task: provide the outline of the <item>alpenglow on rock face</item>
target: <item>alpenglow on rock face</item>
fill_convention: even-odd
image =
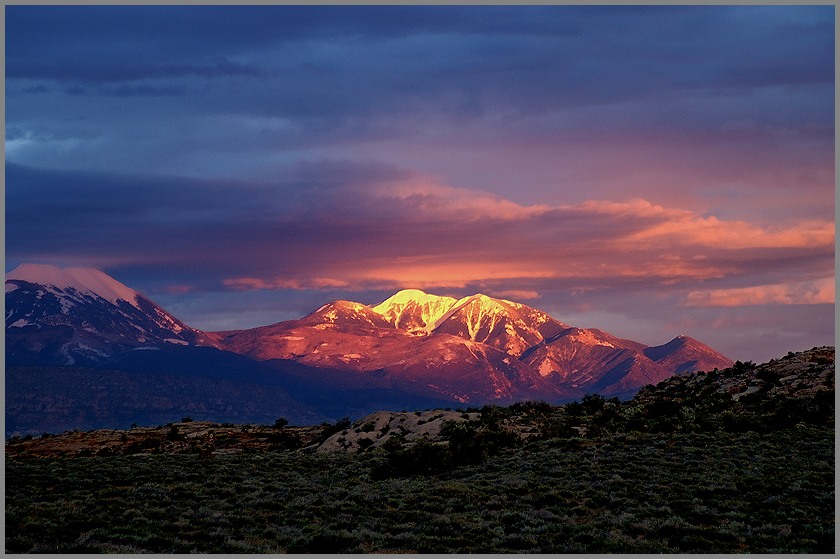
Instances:
[[[334,302],[297,321],[289,321],[252,329],[218,334],[219,347],[259,360],[288,359],[316,367],[335,369],[364,376],[365,372],[393,385],[410,386],[416,392],[462,402],[508,402],[527,398],[558,401],[596,392],[608,395],[629,395],[643,385],[657,382],[678,372],[727,367],[732,361],[693,339],[681,336],[662,346],[650,347],[596,330],[571,327],[536,309],[511,301],[478,294],[458,299],[428,294],[416,289],[403,290],[373,307],[345,301]]]
[[[428,333],[435,329],[437,322],[458,302],[455,298],[427,294],[417,289],[406,289],[398,292],[378,305],[374,306],[372,310],[383,316],[397,328],[412,332]]]

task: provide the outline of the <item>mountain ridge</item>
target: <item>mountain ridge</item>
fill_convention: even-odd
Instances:
[[[96,363],[125,350],[169,344],[180,345],[212,345],[212,339],[201,331],[190,327],[138,292],[122,284],[100,271],[87,268],[59,268],[51,266],[24,264],[6,274],[6,361],[20,364],[70,365]]]
[[[430,294],[417,289],[406,289],[375,305],[343,301],[328,303],[302,319],[227,333],[216,333],[219,347],[260,360],[280,358],[298,360],[311,366],[334,368],[355,372],[375,371],[392,379],[417,381],[423,368],[430,378],[442,367],[454,365],[461,369],[483,369],[488,372],[501,367],[505,377],[519,378],[522,386],[496,384],[491,392],[478,390],[469,398],[499,399],[516,398],[519,391],[541,390],[549,398],[582,396],[589,390],[625,396],[644,385],[690,369],[692,365],[709,368],[729,366],[732,361],[696,340],[679,336],[661,346],[650,346],[617,337],[597,329],[575,328],[561,322],[544,312],[513,301],[493,298],[480,293],[458,299]],[[507,358],[487,351],[475,352],[476,346],[501,351]],[[441,355],[448,357],[445,366],[436,357]],[[693,343],[678,342],[682,337]]]
[[[374,305],[342,300],[328,302],[302,318],[244,330],[205,332],[190,327],[141,294],[98,270],[24,265],[6,275],[6,363],[12,366],[91,367],[101,369],[128,367],[135,373],[169,371],[168,362],[188,364],[198,354],[203,383],[234,379],[242,365],[233,356],[247,360],[260,370],[271,369],[294,393],[285,397],[293,408],[294,397],[306,399],[320,393],[332,413],[342,408],[365,411],[373,403],[364,398],[391,394],[410,405],[411,399],[467,404],[508,403],[525,400],[570,401],[591,393],[628,398],[643,386],[689,370],[723,368],[733,362],[694,339],[680,336],[660,346],[648,346],[598,330],[572,327],[528,305],[479,293],[458,299],[405,289]],[[344,387],[352,387],[355,401],[349,401]],[[196,353],[200,348],[219,350],[219,354]]]

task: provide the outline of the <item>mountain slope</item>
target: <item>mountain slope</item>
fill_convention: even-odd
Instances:
[[[662,346],[650,347],[644,350],[645,355],[660,365],[679,374],[697,371],[709,371],[717,368],[722,369],[731,365],[732,361],[704,344],[692,338],[685,336],[679,336]]]
[[[183,345],[211,345],[211,339],[201,331],[191,328],[139,293],[97,270],[82,268],[61,269],[54,266],[24,264],[6,274],[6,359],[9,364],[74,365],[101,362],[116,353],[132,348],[170,344]]]
[[[218,333],[216,339],[221,348],[259,360],[284,359],[331,371],[334,383],[353,381],[355,387],[397,388],[427,397],[441,398],[454,402],[514,401],[518,398],[570,398],[577,394],[549,385],[515,357],[488,345],[445,333],[424,334],[420,329],[400,330],[369,307],[336,301],[301,319],[242,331]]]
[[[518,356],[528,349],[559,333],[568,327],[544,313],[521,304],[510,301],[492,298],[482,294],[477,294],[458,301],[447,314],[440,318],[433,330],[437,333],[446,333],[489,345],[512,355]]]

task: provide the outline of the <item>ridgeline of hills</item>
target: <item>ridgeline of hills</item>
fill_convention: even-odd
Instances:
[[[290,426],[284,417],[269,425],[240,425],[193,421],[169,422],[165,426],[85,431],[76,430],[56,435],[16,437],[7,442],[6,451],[8,456],[103,456],[162,453],[197,453],[209,456],[245,452],[262,452],[301,449],[327,451],[363,452],[379,448],[407,453],[439,443],[449,448],[468,443],[473,446],[451,450],[446,460],[439,458],[428,465],[423,460],[407,461],[418,468],[443,468],[448,464],[529,441],[556,438],[580,440],[639,432],[651,433],[732,432],[765,432],[789,428],[801,423],[820,426],[834,426],[835,348],[819,347],[758,365],[739,362],[726,369],[676,375],[643,389],[628,402],[589,394],[580,401],[557,406],[539,402],[521,402],[505,407],[493,406],[417,411],[377,411],[351,423],[348,419],[314,426]],[[413,473],[411,466],[401,473]]]
[[[233,332],[204,332],[190,327],[139,293],[98,270],[25,264],[6,274],[6,435],[158,423],[185,416],[211,422],[266,423],[280,416],[302,425],[364,415],[380,409],[415,409],[460,406],[503,405],[532,399],[561,404],[593,393],[628,398],[644,386],[684,372],[728,367],[732,361],[696,340],[681,335],[660,346],[651,347],[597,330],[576,328],[519,303],[478,294],[458,300],[407,289],[374,306],[344,300],[329,303],[301,319]]]

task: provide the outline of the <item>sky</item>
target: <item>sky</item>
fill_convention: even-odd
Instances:
[[[818,345],[835,344],[834,6],[6,6],[5,127],[6,272],[23,262],[95,267],[145,294],[191,326],[211,331],[246,328],[299,318],[331,300],[346,299],[374,305],[404,287],[457,298],[479,292],[528,304],[574,326],[593,327],[653,346],[679,335],[691,335],[733,359],[763,361]]]

